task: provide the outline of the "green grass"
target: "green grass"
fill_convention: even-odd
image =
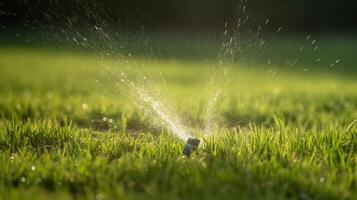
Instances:
[[[0,47],[0,199],[69,199],[159,199],[258,199],[357,199],[357,82],[352,74],[357,61],[351,54],[357,47],[350,42],[334,39],[330,48],[326,47],[328,40],[322,41],[326,48],[317,53],[295,54],[287,48],[274,53],[268,52],[257,59],[256,63],[242,61],[227,64],[224,69],[229,68],[229,75],[220,81],[222,69],[217,69],[215,59],[185,59],[179,56],[166,58],[156,57],[109,57],[102,59],[94,55],[62,50],[12,47]],[[114,70],[125,62],[132,68],[139,68],[162,92],[169,105],[187,126],[200,130],[204,122],[205,108],[212,88],[206,88],[210,77],[217,77],[215,84],[224,91],[225,95],[219,102],[215,110],[220,119],[220,128],[189,159],[181,155],[183,143],[177,139],[165,128],[154,126],[149,115],[136,107],[129,99],[130,93],[115,86],[102,64],[108,65]],[[265,65],[265,55],[273,60],[281,55],[298,58],[303,61],[313,60],[319,56],[323,62],[308,65],[303,62],[293,68],[287,67],[281,62]],[[329,67],[329,63],[336,59],[332,56],[338,50],[341,70]],[[128,70],[133,80],[138,75],[132,70]],[[103,122],[103,117],[114,120]],[[83,110],[83,104],[87,104],[88,108]],[[287,45],[293,46],[299,42]]]

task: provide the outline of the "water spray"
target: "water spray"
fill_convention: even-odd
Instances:
[[[192,154],[191,153],[197,149],[200,143],[200,140],[196,138],[190,138],[192,137],[188,138],[185,145],[183,150],[183,154],[188,157]]]
[[[183,125],[164,105],[160,100],[149,94],[149,91],[143,86],[135,84],[135,83],[127,78],[125,73],[121,72],[120,82],[115,83],[119,86],[123,84],[128,87],[128,88],[131,93],[135,97],[133,101],[134,103],[142,106],[141,109],[144,108],[145,111],[151,114],[150,116],[152,116],[160,120],[162,124],[168,128],[174,136],[186,142],[183,151],[183,155],[189,157],[198,147],[200,143],[199,139],[195,138],[188,134],[186,129]],[[210,111],[212,110],[210,107]]]

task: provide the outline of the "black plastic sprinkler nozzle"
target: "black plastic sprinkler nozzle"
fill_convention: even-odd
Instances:
[[[197,149],[200,143],[200,140],[196,138],[188,138],[188,140],[187,140],[183,150],[183,154],[188,157],[192,154],[191,153]]]

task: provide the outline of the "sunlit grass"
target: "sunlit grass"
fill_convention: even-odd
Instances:
[[[228,75],[221,81],[222,72],[215,61],[182,60],[153,58],[111,57],[102,59],[92,55],[50,50],[40,50],[33,48],[2,48],[0,52],[0,197],[6,199],[13,197],[24,198],[30,194],[32,199],[53,198],[133,198],[214,198],[235,199],[239,197],[249,199],[261,198],[276,199],[288,198],[307,199],[356,199],[357,123],[357,81],[344,75],[331,73],[323,68],[313,72],[303,71],[304,65],[293,69],[260,64],[242,63],[227,64],[224,68],[229,68]],[[214,84],[226,94],[220,99],[215,111],[219,117],[219,129],[214,133],[214,137],[206,140],[198,151],[189,158],[181,157],[182,142],[172,136],[165,128],[153,126],[149,116],[135,106],[127,97],[128,93],[115,86],[104,65],[114,69],[123,64],[145,71],[161,91],[165,100],[187,126],[202,128],[205,108],[212,88],[206,88],[211,77],[219,77]],[[134,80],[136,75],[133,70],[128,70]]]

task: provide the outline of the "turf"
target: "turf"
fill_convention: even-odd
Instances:
[[[0,199],[88,199],[240,199],[357,199],[357,82],[353,73],[357,61],[350,53],[357,48],[348,41],[349,46],[345,48],[346,41],[334,39],[333,48],[322,50],[318,55],[309,53],[305,60],[314,60],[314,55],[324,62],[308,65],[303,62],[287,68],[283,62],[266,64],[262,55],[256,63],[239,61],[229,63],[218,69],[215,59],[176,58],[115,56],[102,58],[92,54],[69,51],[12,46],[0,47]],[[225,92],[214,111],[219,117],[219,128],[210,139],[205,140],[200,148],[189,158],[181,156],[183,142],[173,137],[169,130],[153,124],[150,116],[133,105],[129,99],[130,94],[114,84],[103,65],[113,70],[124,64],[150,75],[150,79],[162,92],[169,105],[187,126],[200,130],[204,122],[206,105],[212,88],[206,86],[211,77],[218,77],[213,85]],[[337,56],[341,61],[341,70],[331,68],[328,64],[337,60],[329,55],[336,51],[335,47],[339,48],[339,55],[347,55],[346,60]],[[221,80],[222,70],[230,68],[229,73]],[[274,56],[270,51],[264,56],[276,58],[280,55],[279,51]],[[304,55],[298,54],[299,60],[304,62]],[[129,70],[134,80],[138,74]],[[289,51],[279,50],[286,55]]]

